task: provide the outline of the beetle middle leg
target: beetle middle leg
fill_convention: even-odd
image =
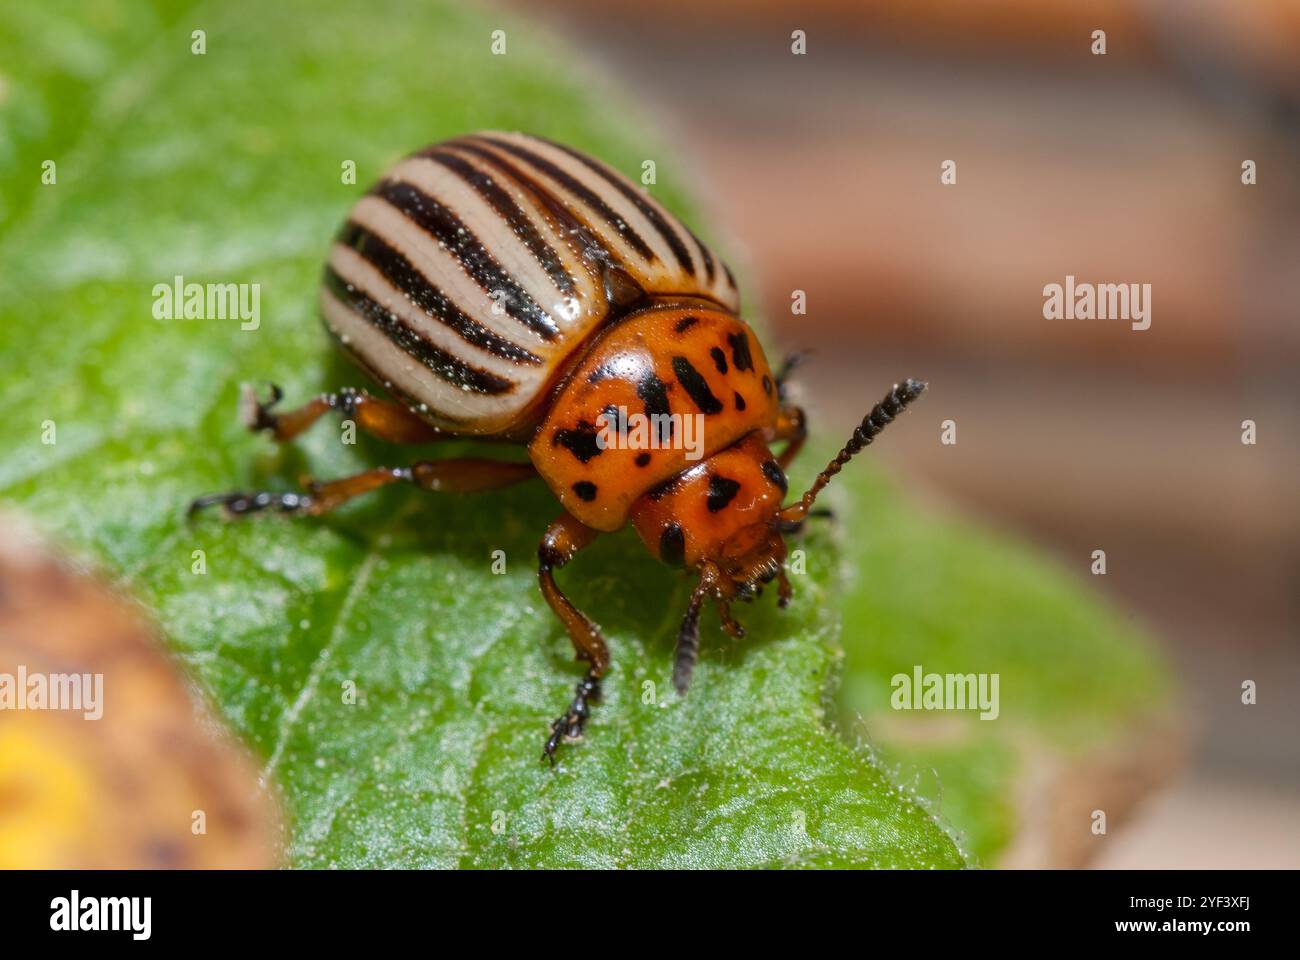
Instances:
[[[278,413],[272,411],[283,398],[282,389],[269,383],[270,398],[260,400],[253,385],[245,385],[242,389],[240,403],[241,419],[252,432],[268,432],[278,442],[287,442],[302,433],[328,412],[337,411],[366,432],[382,440],[399,444],[419,444],[446,437],[446,433],[427,423],[400,403],[377,398],[362,389],[344,387],[334,392],[321,394],[296,409]]]
[[[238,491],[203,496],[192,502],[189,508],[190,515],[206,507],[220,505],[229,516],[241,516],[267,510],[313,516],[323,514],[360,495],[393,483],[408,482],[427,490],[438,492],[470,493],[499,489],[534,477],[536,472],[532,464],[473,458],[460,458],[434,461],[419,461],[408,467],[376,467],[348,477],[328,482],[305,481],[303,492],[246,492]]]
[[[801,407],[787,404],[779,408],[773,435],[775,441],[786,441],[786,447],[777,458],[779,464],[784,471],[803,448],[807,435],[807,424],[805,412]]]
[[[609,667],[609,653],[599,627],[575,606],[555,583],[553,570],[567,564],[577,552],[590,544],[598,535],[598,531],[587,526],[566,512],[551,524],[540,542],[538,550],[539,566],[538,573],[541,590],[550,607],[564,625],[575,648],[578,659],[587,661],[590,665],[587,674],[575,689],[575,695],[566,712],[552,722],[550,734],[545,744],[542,759],[554,762],[554,755],[561,741],[580,737],[590,712],[590,702],[600,698],[600,677]]]

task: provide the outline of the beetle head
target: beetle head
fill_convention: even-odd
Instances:
[[[642,497],[633,508],[632,521],[652,552],[668,563],[683,564],[700,575],[679,632],[673,680],[678,692],[686,691],[698,653],[700,612],[705,600],[715,600],[725,629],[734,636],[743,636],[743,629],[730,617],[729,604],[735,600],[750,601],[772,580],[779,580],[779,605],[787,605],[793,593],[784,569],[787,550],[783,535],[799,531],[814,512],[813,505],[821,491],[854,455],[866,446],[927,387],[922,381],[908,380],[894,386],[889,395],[863,419],[839,453],[824,468],[808,491],[787,507],[782,505],[787,488],[784,472],[759,434],[753,432],[737,443],[713,455]]]

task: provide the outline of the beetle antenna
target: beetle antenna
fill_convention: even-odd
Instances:
[[[702,576],[692,594],[677,637],[673,675],[673,684],[679,695],[685,695],[698,659],[699,647],[699,620],[702,605],[712,585],[709,576]]]
[[[781,511],[780,518],[783,523],[800,523],[810,514],[812,506],[818,495],[851,458],[872,442],[906,407],[920,396],[928,386],[926,382],[914,379],[909,379],[900,384],[895,384],[889,394],[869,412],[855,429],[849,440],[818,476],[812,486],[803,495],[800,501]]]

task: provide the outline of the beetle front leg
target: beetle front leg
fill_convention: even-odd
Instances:
[[[808,434],[806,412],[800,407],[788,403],[779,408],[775,427],[772,432],[772,441],[786,441],[787,445],[777,458],[778,464],[785,471],[804,446]],[[809,512],[808,516],[828,517],[833,516],[828,508],[820,508]],[[782,607],[788,603],[790,592],[787,585],[782,594]],[[796,532],[798,528],[786,526],[785,532]]]
[[[573,605],[555,583],[553,570],[567,564],[577,552],[591,543],[599,533],[565,512],[548,528],[539,545],[539,586],[550,607],[564,625],[577,652],[577,659],[589,661],[591,667],[575,689],[575,696],[566,711],[551,724],[551,730],[541,758],[554,763],[554,755],[561,741],[579,739],[589,715],[591,702],[600,696],[600,678],[610,665],[608,649],[598,626]]]

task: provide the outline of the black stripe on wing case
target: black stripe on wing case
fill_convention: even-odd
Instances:
[[[598,284],[603,283],[604,264],[609,263],[614,257],[595,232],[531,175],[497,152],[467,140],[456,140],[451,145],[483,159],[511,179],[534,198],[557,231],[571,239],[576,252],[590,275]]]
[[[555,322],[496,260],[483,243],[456,215],[435,198],[406,182],[386,180],[376,186],[373,193],[386,201],[445,247],[446,251],[453,256],[488,295],[500,291],[500,303],[505,313],[534,331],[548,341],[558,336],[559,329]]]
[[[481,137],[484,141],[508,152],[542,172],[599,214],[634,251],[648,262],[655,262],[659,259],[640,235],[589,187],[547,159],[532,151],[510,142],[491,137]]]
[[[381,273],[399,291],[408,296],[415,307],[428,316],[436,319],[457,333],[462,339],[495,355],[521,363],[538,364],[541,359],[523,347],[494,333],[471,318],[458,308],[445,293],[430,283],[427,277],[398,252],[369,230],[353,222],[348,222],[339,233],[336,241],[354,250]]]
[[[650,223],[669,246],[682,269],[693,276],[695,271],[690,254],[680,235],[652,204],[633,187],[604,165],[578,151],[563,145],[546,141],[572,157],[597,174],[629,200]],[[711,260],[705,252],[705,258],[710,279],[712,274]]]
[[[325,286],[336,298],[383,333],[385,338],[439,377],[460,388],[483,394],[495,395],[510,392],[515,385],[510,381],[472,366],[436,347],[407,325],[395,314],[374,300],[365,292],[336,273],[332,267],[326,266],[324,278]]]
[[[524,244],[547,273],[560,292],[570,296],[574,291],[574,279],[567,271],[558,253],[541,235],[525,212],[493,178],[459,155],[435,147],[423,155],[445,167],[463,180],[481,197],[494,208],[513,234]]]
[[[690,235],[700,251],[703,258],[706,271],[706,278],[709,285],[713,284],[716,274],[714,261],[711,253],[707,245],[702,242],[689,228],[685,228]]]

